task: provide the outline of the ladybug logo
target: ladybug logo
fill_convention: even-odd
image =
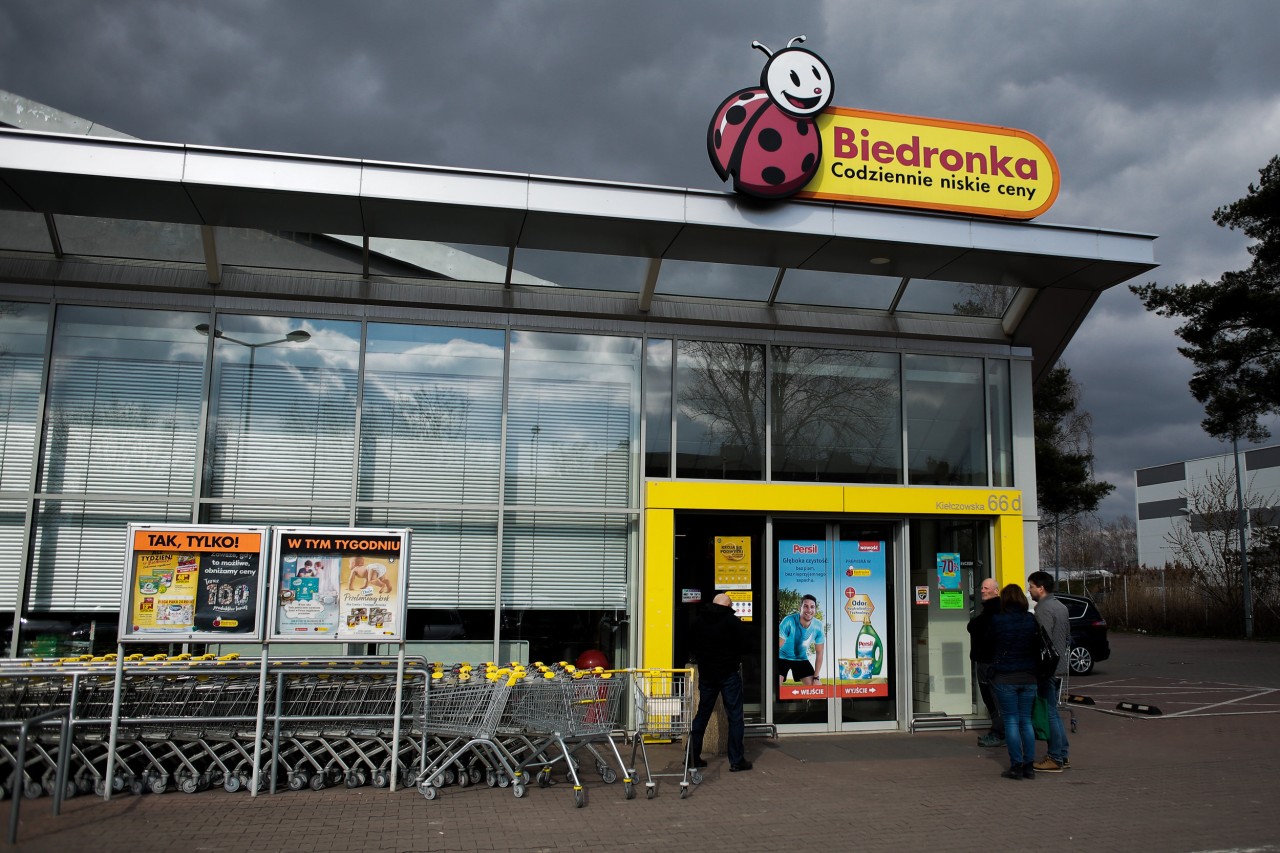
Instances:
[[[785,48],[775,53],[756,40],[751,44],[769,57],[761,73],[760,87],[743,89],[728,97],[718,108],[708,129],[708,153],[722,181],[732,176],[735,191],[767,199],[785,198],[800,190],[814,177],[821,162],[821,141],[813,119],[831,103],[834,87],[832,73],[824,61],[811,51],[795,46],[807,38],[803,34],[792,39]]]

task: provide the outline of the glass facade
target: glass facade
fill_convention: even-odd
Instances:
[[[541,331],[163,309],[6,302],[0,313],[0,610],[58,622],[68,636],[89,622],[108,645],[114,640],[127,522],[273,524],[412,528],[408,641],[441,641],[485,659],[490,648],[536,660],[571,660],[588,649],[601,649],[616,667],[634,664],[629,621],[636,606],[642,485],[645,477],[865,484],[1012,485],[1009,360],[761,343]]]

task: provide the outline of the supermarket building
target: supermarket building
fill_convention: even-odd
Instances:
[[[748,718],[790,731],[905,729],[921,714],[980,715],[965,631],[970,597],[985,576],[1019,584],[1038,565],[1031,395],[1101,293],[1155,267],[1152,236],[971,215],[811,200],[762,204],[728,193],[139,141],[60,115],[46,133],[23,128],[19,97],[0,92],[0,200],[0,606],[10,655],[59,654],[114,644],[128,522],[411,528],[407,631],[410,652],[477,659],[569,660],[598,649],[616,666],[682,666],[692,619],[717,590],[729,590],[754,639],[744,663]],[[817,692],[780,684],[779,623],[811,593],[824,631]]]

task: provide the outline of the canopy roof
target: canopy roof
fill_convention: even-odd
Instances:
[[[209,282],[233,292],[217,247],[242,229],[323,235],[363,260],[354,278],[418,282],[415,300],[459,307],[520,308],[512,290],[542,310],[629,316],[654,320],[785,327],[993,343],[1031,349],[1037,376],[1052,365],[1101,292],[1154,268],[1153,236],[1085,228],[804,201],[764,204],[729,193],[373,161],[151,142],[136,139],[0,129],[0,256],[48,255],[60,260],[98,256],[150,261],[182,258],[203,263]],[[117,223],[134,233],[127,250],[67,246],[62,232],[76,233],[77,217]],[[166,233],[153,252],[135,236],[141,222]],[[480,285],[499,295],[459,298],[454,282]],[[13,281],[19,267],[0,263],[0,278]],[[192,245],[175,251],[174,235]]]

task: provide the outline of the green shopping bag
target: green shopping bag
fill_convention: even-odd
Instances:
[[[1036,740],[1048,742],[1049,738],[1049,714],[1057,712],[1050,701],[1041,696],[1037,695],[1034,701],[1032,711],[1032,723]]]

